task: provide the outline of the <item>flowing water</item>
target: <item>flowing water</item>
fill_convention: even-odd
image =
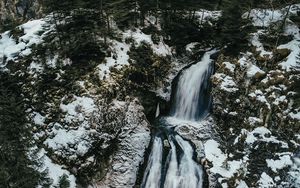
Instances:
[[[172,131],[172,125],[169,124],[159,125],[165,128],[163,130],[166,135],[165,137],[170,147],[165,158],[165,152],[163,140],[165,138],[158,133],[154,138],[152,148],[144,175],[142,185],[143,188],[201,188],[203,184],[203,171],[201,165],[194,161],[194,150],[190,143],[182,138],[177,133]],[[210,55],[216,51],[210,51],[205,53],[201,61],[191,66],[182,72],[179,78],[174,97],[171,113],[174,118],[182,119],[192,121],[198,121],[208,114],[211,103],[211,98],[209,94],[209,79],[212,73],[213,67],[212,69]]]

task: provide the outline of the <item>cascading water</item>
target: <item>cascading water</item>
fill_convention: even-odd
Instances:
[[[143,182],[146,184],[142,186],[144,187],[151,188],[156,188],[160,187],[161,171],[162,164],[163,146],[162,139],[159,137],[155,137],[153,143],[151,154],[150,153],[148,164],[146,169],[146,173],[144,176]]]
[[[208,80],[214,68],[211,65],[211,61],[210,56],[212,52],[208,52],[204,54],[204,55],[201,61],[193,65],[187,69],[183,71],[178,82],[174,99],[172,106],[172,112],[173,116],[181,119],[190,120],[198,120],[202,117],[206,115],[208,112],[209,107],[211,103],[211,98],[209,94],[209,82]]]
[[[170,149],[166,159],[164,159],[163,137],[156,135],[153,140],[152,150],[149,158],[147,167],[144,174],[142,185],[143,188],[201,188],[203,183],[203,172],[202,167],[198,163],[194,161],[194,152],[192,147],[189,142],[185,140],[175,132],[169,131],[173,125],[165,125],[163,131],[167,134],[166,136],[170,146]],[[197,121],[206,115],[207,115],[211,104],[211,98],[209,94],[209,79],[212,73],[211,61],[210,56],[216,51],[210,51],[205,53],[201,61],[191,66],[182,72],[179,78],[173,103],[171,113],[174,118],[182,119],[192,121]]]

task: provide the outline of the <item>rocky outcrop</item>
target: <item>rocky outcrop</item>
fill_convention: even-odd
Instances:
[[[150,133],[150,126],[145,116],[143,108],[137,99],[130,99],[128,96],[127,101],[117,101],[115,100],[108,104],[102,101],[98,102],[96,107],[91,103],[88,108],[82,104],[77,104],[76,116],[70,116],[69,112],[72,102],[60,107],[67,108],[67,113],[61,123],[56,123],[50,132],[46,131],[47,137],[44,143],[47,147],[48,153],[52,153],[51,157],[56,163],[63,164],[78,178],[79,184],[83,185],[90,184],[92,180],[96,182],[93,184],[97,187],[133,187],[135,183],[137,174],[139,167],[143,161],[145,151],[149,144],[151,138]],[[71,117],[73,127],[60,125],[67,124]],[[89,99],[84,98],[85,104]],[[94,112],[89,112],[90,109]]]
[[[39,18],[41,15],[41,5],[39,0],[1,0],[0,3],[0,26],[1,24],[0,30],[4,29],[8,29],[8,28],[16,25],[26,20],[34,18]]]
[[[149,123],[147,121],[143,113],[143,109],[137,100],[133,100],[135,101],[130,102],[125,113],[125,117],[123,122],[124,126],[120,129],[118,137],[118,148],[115,152],[110,159],[110,164],[106,174],[103,178],[98,180],[96,184],[97,187],[114,187],[118,188],[127,187],[134,187],[136,180],[137,174],[139,167],[144,159],[144,155],[146,147],[148,147],[151,138],[150,135]]]

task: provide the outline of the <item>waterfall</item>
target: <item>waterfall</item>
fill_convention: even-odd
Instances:
[[[212,69],[210,55],[216,51],[211,51],[204,54],[201,61],[193,65],[187,69],[183,71],[181,75],[176,88],[175,95],[172,107],[173,116],[181,119],[192,120],[196,121],[197,120],[204,116],[208,113],[208,109],[211,103],[211,98],[209,94],[209,79],[212,73]]]
[[[144,173],[143,181],[141,187],[146,188],[202,188],[203,180],[203,173],[202,166],[194,161],[194,152],[193,148],[188,141],[185,140],[175,132],[171,132],[168,127],[172,127],[172,125],[167,123],[167,124],[163,126],[164,122],[160,124],[167,129],[163,129],[166,133],[170,147],[169,152],[165,160],[163,156],[164,150],[162,141],[162,137],[156,135],[153,140],[152,150],[150,154],[147,167]],[[182,72],[179,78],[174,97],[171,113],[174,118],[182,119],[192,121],[198,121],[203,117],[208,114],[211,103],[211,98],[209,94],[209,81],[212,71],[211,61],[210,56],[216,51],[212,51],[206,52],[200,62],[191,66]],[[157,106],[157,115],[158,117],[159,106]]]
[[[145,173],[143,181],[144,185],[141,186],[143,187],[152,188],[156,188],[160,187],[161,172],[162,160],[163,146],[161,138],[157,137],[155,137],[153,143],[151,154],[150,153],[148,164]]]
[[[155,118],[159,117],[160,113],[160,109],[159,104],[158,102],[155,115]]]
[[[202,176],[203,172],[199,165],[193,160],[193,153],[194,153],[193,149],[187,141],[183,140],[180,136],[176,135],[175,137],[177,142],[183,151],[183,155],[181,158],[180,162],[179,171],[180,181],[177,187],[184,188],[197,188],[202,187],[203,179],[202,181]]]

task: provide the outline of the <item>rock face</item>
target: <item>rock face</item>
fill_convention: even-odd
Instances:
[[[40,4],[38,0],[1,0],[0,3],[0,30],[2,26],[3,27],[8,27],[20,23],[25,20],[27,20],[33,18],[39,18],[41,15],[41,8]]]
[[[149,124],[146,119],[142,108],[136,99],[127,106],[127,110],[123,121],[124,125],[120,130],[118,141],[118,149],[113,155],[110,160],[110,164],[106,174],[103,178],[96,183],[97,187],[120,187],[118,188],[127,187],[132,187],[135,185],[137,173],[139,168],[144,159],[144,155],[146,147],[148,147],[151,138],[150,133]]]
[[[74,117],[69,117],[76,126],[72,128],[68,127],[66,129],[57,123],[52,133],[53,137],[48,137],[44,142],[48,150],[55,153],[51,157],[57,162],[66,165],[71,172],[77,176],[81,184],[91,183],[86,181],[92,178],[96,187],[133,187],[135,183],[137,174],[139,167],[143,161],[145,151],[149,144],[151,138],[150,133],[150,126],[145,116],[143,108],[137,99],[133,99],[127,98],[127,101],[114,101],[108,104],[100,102],[93,110],[93,112],[84,114],[84,120],[80,119],[81,114],[79,113]],[[85,111],[84,105],[78,105],[77,108]],[[65,141],[61,140],[65,138],[57,138],[62,136],[68,137]],[[64,120],[68,121],[68,114]]]

